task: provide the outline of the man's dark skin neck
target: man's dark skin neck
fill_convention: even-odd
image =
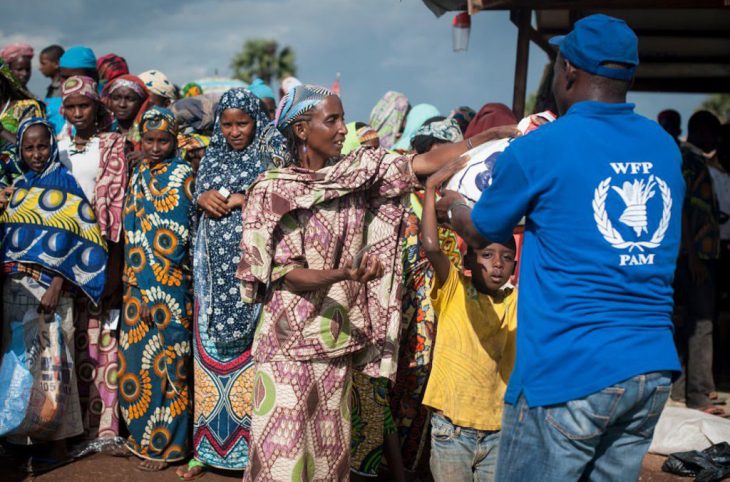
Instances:
[[[586,101],[593,101],[607,103],[625,103],[627,99],[627,93],[630,83],[598,76],[577,68],[559,54],[555,62],[553,90],[559,110],[561,115],[565,114],[575,103]],[[619,65],[607,64],[606,67],[621,69],[626,67]]]

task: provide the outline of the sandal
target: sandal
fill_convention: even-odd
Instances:
[[[195,480],[203,477],[207,473],[205,464],[194,458],[188,462],[187,466],[178,468],[176,472],[179,479],[183,481]],[[200,469],[196,474],[191,477],[186,477],[180,474],[180,469],[184,469],[183,468],[187,469],[183,473],[188,473],[192,472],[196,469]]]

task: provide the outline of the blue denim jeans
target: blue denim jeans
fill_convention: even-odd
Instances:
[[[503,416],[501,441],[495,480],[501,482],[548,481],[638,481],[642,462],[651,442],[655,426],[669,396],[671,388],[671,372],[656,372],[637,376],[580,399],[546,407],[529,407],[522,395],[516,405],[506,404]]]
[[[483,431],[452,424],[450,420],[441,415],[434,413],[431,418],[431,445],[430,466],[433,478],[437,482],[489,482],[493,481],[499,446],[500,431]]]

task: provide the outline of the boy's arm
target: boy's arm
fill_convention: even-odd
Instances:
[[[436,189],[457,172],[465,166],[467,158],[460,157],[445,166],[427,179],[426,186],[420,237],[421,243],[425,253],[433,267],[438,283],[442,283],[447,280],[451,267],[451,263],[449,259],[441,250],[439,241],[438,228],[435,205],[436,203]]]

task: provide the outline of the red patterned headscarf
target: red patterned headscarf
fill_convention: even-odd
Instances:
[[[134,150],[140,150],[139,127],[143,114],[151,107],[149,92],[144,83],[136,75],[127,74],[120,76],[109,82],[104,86],[101,97],[105,104],[109,107],[109,99],[112,93],[118,89],[124,87],[129,88],[139,96],[143,101],[135,117],[134,124],[128,135],[128,139],[134,147]]]
[[[97,68],[101,81],[109,82],[121,76],[129,73],[129,69],[126,60],[122,57],[112,53],[100,57],[97,61]]]

